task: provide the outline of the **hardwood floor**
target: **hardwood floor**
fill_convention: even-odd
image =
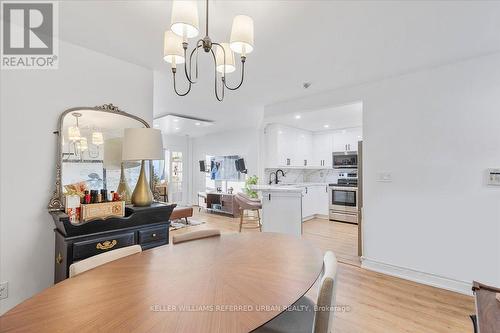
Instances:
[[[333,222],[323,219],[311,219],[313,220],[306,221],[303,226],[303,236],[312,242],[324,251],[330,250],[334,252],[340,262],[360,266],[360,261],[357,255],[357,241],[358,225],[338,222]]]
[[[390,333],[403,332],[426,333],[447,333],[474,332],[468,315],[474,313],[474,302],[472,297],[428,286],[359,268],[359,261],[356,256],[356,226],[340,223],[333,223],[326,220],[314,219],[304,223],[304,237],[312,242],[324,251],[331,250],[336,254],[340,262],[339,266],[337,292],[337,306],[345,306],[346,310],[337,312],[334,327],[334,333]],[[195,216],[191,219],[207,223],[172,231],[171,235],[202,229],[217,228],[223,233],[237,232],[239,220],[215,214],[199,213],[195,207]],[[317,285],[306,294],[315,300],[317,293]],[[258,232],[258,230],[246,229],[242,232]]]

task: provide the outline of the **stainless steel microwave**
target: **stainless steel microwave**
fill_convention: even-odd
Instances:
[[[358,156],[357,152],[334,152],[333,155],[333,162],[332,164],[334,169],[356,168],[358,167]]]

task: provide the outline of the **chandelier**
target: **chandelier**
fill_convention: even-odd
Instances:
[[[198,10],[196,1],[182,1],[173,1],[171,24],[170,29],[164,33],[164,60],[171,64],[174,92],[180,96],[185,96],[190,92],[192,87],[198,80],[198,52],[201,47],[207,53],[211,53],[215,64],[214,77],[214,92],[218,101],[223,101],[225,89],[234,90],[240,88],[244,79],[246,55],[253,51],[254,39],[253,19],[245,15],[234,16],[229,44],[212,41],[208,34],[209,18],[209,9],[208,0],[206,0],[206,16],[205,37],[197,40],[194,49],[188,53],[188,39],[197,37],[199,32]],[[239,84],[232,86],[228,85],[225,75],[236,71],[234,52],[240,54],[241,64],[241,78]],[[183,65],[188,85],[187,90],[183,92],[178,92],[176,81],[177,65]],[[195,59],[193,68],[193,55]]]

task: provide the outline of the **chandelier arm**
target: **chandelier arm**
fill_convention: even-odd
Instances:
[[[213,57],[214,63],[214,88],[216,99],[219,101],[223,101],[224,97],[224,84],[222,84],[222,91],[221,96],[220,98],[218,94],[217,83],[217,68],[216,57],[214,52],[212,48],[211,50],[210,50]],[[224,81],[224,78],[222,78],[222,81]]]
[[[190,92],[192,84],[190,83],[192,82],[188,82],[188,88],[186,92],[184,93],[180,93],[177,91],[176,84],[176,72],[175,68],[172,69],[173,77],[173,84],[175,93],[179,96],[185,96]]]
[[[223,55],[223,72],[222,81],[225,87],[230,90],[236,90],[241,87],[242,84],[244,80],[244,70],[245,66],[246,58],[245,56],[241,56],[242,67],[241,76],[241,80],[239,84],[235,87],[229,87],[226,83],[226,71],[225,73],[226,67],[226,52],[223,46],[219,43],[213,42],[214,45],[216,45],[222,49]]]
[[[184,55],[185,61],[184,65],[184,69],[185,75],[187,79],[191,84],[195,84],[197,82],[198,78],[198,49],[203,46],[200,43],[201,39],[197,41],[197,43],[196,48],[193,49],[190,54],[189,61],[189,70],[188,72],[187,65],[187,43],[183,43]],[[194,52],[196,52],[195,73],[195,78],[193,81],[192,76],[192,59]]]
[[[241,76],[241,80],[239,84],[235,87],[230,87],[226,84],[226,80],[223,80],[225,85],[227,89],[232,90],[236,90],[242,86],[244,80],[245,66],[245,62],[244,58],[246,57],[242,57],[242,65]]]

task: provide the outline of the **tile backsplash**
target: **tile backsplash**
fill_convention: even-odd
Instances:
[[[336,183],[338,179],[339,172],[343,172],[342,171],[331,169],[326,170],[324,169],[319,170],[303,169],[291,169],[281,168],[285,173],[285,177],[280,177],[280,181],[283,183],[304,183],[308,182],[321,183]],[[265,169],[266,178],[264,181],[266,184],[269,180],[269,175],[272,171],[274,173],[277,169]],[[274,175],[273,180],[274,182]]]

